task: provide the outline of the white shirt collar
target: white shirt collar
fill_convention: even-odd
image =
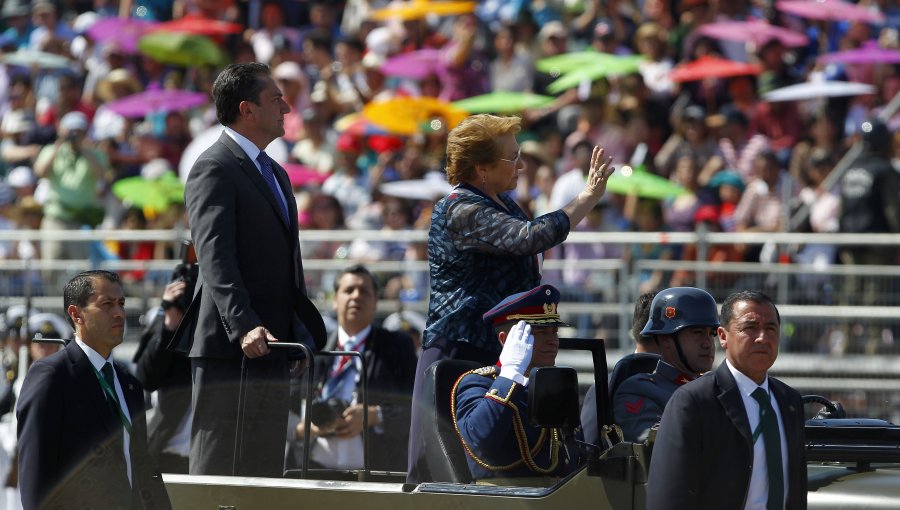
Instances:
[[[84,352],[95,369],[100,372],[105,363],[112,362],[112,354],[110,354],[109,358],[104,358],[96,351],[85,343],[76,334],[75,341],[77,344]]]
[[[342,351],[344,346],[345,346],[351,337],[341,326],[338,329],[338,346]],[[372,326],[368,325],[367,327],[362,330],[352,337],[358,339],[367,337],[372,330]]]
[[[768,377],[767,375],[762,384],[758,384],[747,376],[735,368],[726,358],[726,365],[731,372],[742,395],[747,396],[751,395],[758,387],[762,387],[767,393],[769,392],[768,383]]]
[[[253,142],[230,127],[225,126],[224,132],[234,140],[251,160],[255,162],[261,151]]]

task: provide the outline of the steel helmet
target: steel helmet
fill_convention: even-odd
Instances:
[[[866,148],[873,151],[881,152],[889,149],[891,145],[892,134],[883,121],[877,118],[873,118],[863,122],[860,127],[862,140]]]
[[[659,292],[654,298],[651,304],[649,320],[641,331],[641,335],[673,334],[687,327],[697,326],[708,327],[718,327],[719,325],[717,305],[713,297],[707,292],[699,288],[687,287],[674,287]]]

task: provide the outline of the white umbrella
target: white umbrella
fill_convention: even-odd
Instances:
[[[380,184],[379,189],[383,194],[395,197],[416,200],[424,200],[435,201],[447,195],[453,190],[453,186],[444,179],[442,174],[435,172],[429,172],[424,179],[415,179],[396,181]]]
[[[871,94],[876,92],[876,88],[871,85],[862,83],[838,81],[826,81],[816,77],[810,81],[773,90],[764,94],[763,98],[770,102],[797,101],[833,97],[841,97]]]
[[[198,134],[188,145],[185,149],[180,160],[178,168],[178,173],[181,180],[186,183],[189,173],[193,165],[204,151],[213,145],[218,139],[224,128],[221,124],[216,125]],[[277,138],[264,149],[268,156],[280,164],[284,164],[288,158],[288,152],[287,147],[282,139]]]

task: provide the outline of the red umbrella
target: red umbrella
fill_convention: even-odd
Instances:
[[[210,36],[220,36],[224,35],[237,34],[243,32],[243,26],[239,24],[196,16],[187,16],[179,19],[161,23],[155,25],[154,31],[162,31],[188,33],[192,34]]]
[[[705,24],[699,28],[699,33],[717,39],[752,42],[758,47],[773,39],[777,39],[786,46],[797,47],[806,45],[808,40],[805,34],[773,25],[760,20],[751,20],[749,21],[728,21]]]
[[[673,82],[681,82],[696,81],[711,78],[725,78],[737,76],[752,75],[757,75],[762,71],[761,67],[755,64],[751,64],[723,59],[711,56],[704,56],[694,61],[679,65],[671,72],[670,77]]]
[[[779,0],[775,5],[777,9],[786,13],[810,19],[830,21],[838,21],[843,20],[881,23],[885,19],[883,13],[877,10],[873,10],[867,7],[839,0]]]

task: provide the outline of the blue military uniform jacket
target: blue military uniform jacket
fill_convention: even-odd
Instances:
[[[654,372],[635,374],[621,383],[614,396],[614,422],[621,427],[626,441],[637,442],[644,441],[649,430],[660,421],[665,405],[678,387],[694,379],[696,376],[684,373],[660,359]]]
[[[489,366],[468,372],[459,378],[451,394],[451,408],[454,418],[454,425],[468,455],[468,466],[474,478],[560,476],[566,475],[577,467],[576,450],[563,444],[559,430],[534,427],[529,424],[527,389],[509,379],[499,377],[498,367]]]

